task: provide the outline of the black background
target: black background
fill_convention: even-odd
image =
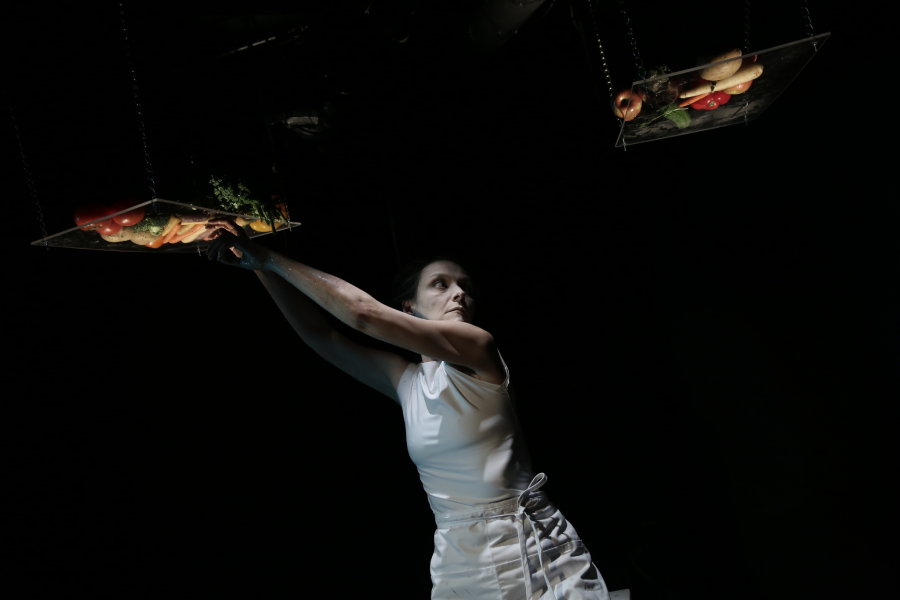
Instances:
[[[236,7],[226,18],[125,5],[157,196],[175,200],[197,197],[211,174],[241,177],[262,194],[285,189],[298,230],[262,242],[389,301],[389,283],[400,262],[449,250],[467,261],[481,289],[479,325],[492,332],[510,368],[535,469],[549,474],[548,492],[585,541],[611,589],[631,588],[634,598],[820,598],[875,590],[897,558],[884,547],[893,520],[888,501],[890,399],[898,398],[897,208],[890,180],[891,116],[873,121],[888,52],[886,20],[866,11],[811,2],[816,33],[832,31],[832,39],[769,110],[754,123],[614,150],[617,122],[610,114],[589,24],[583,42],[566,1],[540,11],[488,59],[468,57],[457,44],[473,3],[406,2],[386,7],[377,2],[314,4],[277,11],[292,17],[239,19],[260,7]],[[38,248],[27,244],[40,237],[11,126],[2,137],[4,189],[10,214],[5,349],[8,458],[13,507],[9,544],[20,597],[91,598],[246,597],[316,595],[427,597],[434,522],[405,445],[400,408],[318,358],[294,334],[254,275],[188,255],[157,256]],[[71,227],[71,211],[81,202],[150,197],[117,4],[105,3],[79,10],[44,4],[11,18],[4,80],[49,234]],[[633,1],[628,12],[646,66],[692,67],[695,54],[742,43],[742,1],[708,5]],[[277,178],[261,114],[317,107],[328,99],[338,107],[331,135],[314,143],[273,128]],[[799,4],[768,2],[752,4],[751,49],[762,49],[804,37]],[[596,13],[615,86],[624,88],[634,70],[617,2],[603,2]],[[216,56],[301,23],[310,25],[295,43]],[[574,2],[577,23],[587,4]]]

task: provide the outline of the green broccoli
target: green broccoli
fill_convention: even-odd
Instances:
[[[168,214],[148,214],[143,219],[133,226],[134,232],[147,231],[154,235],[159,235],[163,229],[167,226],[170,218]]]

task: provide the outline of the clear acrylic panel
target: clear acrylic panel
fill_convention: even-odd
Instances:
[[[126,252],[172,253],[197,253],[210,242],[197,239],[187,242],[164,243],[158,248],[139,245],[128,240],[116,242],[107,241],[96,231],[83,231],[79,225],[71,229],[34,241],[30,245],[78,249],[84,249]],[[256,221],[255,217],[200,206],[161,199],[157,199],[141,203],[83,225],[88,226],[132,210],[139,207],[144,207],[148,214],[154,209],[164,213],[190,213],[196,211],[208,211],[218,217],[244,218],[249,221]],[[301,223],[289,221],[272,231],[256,231],[247,224],[243,227],[249,238],[288,231]],[[155,207],[148,207],[154,203]]]
[[[669,138],[735,124],[745,124],[755,119],[774,102],[804,68],[830,36],[830,32],[764,50],[752,52],[730,60],[707,64],[663,76],[632,82],[632,94],[643,94],[646,100],[646,90],[661,89],[663,82],[669,92],[668,100],[677,89],[685,93],[699,85],[692,82],[699,72],[710,66],[742,61],[745,66],[752,62],[763,67],[762,72],[744,91],[729,95],[725,103],[715,103],[712,109],[701,110],[688,105],[678,112],[683,114],[671,118],[662,116],[663,110],[660,99],[663,95],[651,95],[650,100],[643,102],[640,113],[632,121],[622,121],[615,147],[625,147],[629,145]],[[677,97],[675,101],[679,106],[690,98]],[[714,99],[706,96],[707,102]]]

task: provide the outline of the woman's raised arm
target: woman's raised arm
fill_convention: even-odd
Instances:
[[[264,248],[253,242],[242,232],[221,235],[214,240],[207,251],[208,256],[229,264],[265,271],[279,275],[313,301],[349,326],[372,337],[425,356],[472,368],[478,373],[496,371],[497,355],[492,336],[487,332],[473,325],[458,321],[436,321],[421,319],[384,305],[362,290],[338,278]],[[239,260],[227,249],[231,246],[252,251],[253,260],[247,260],[247,252]]]
[[[361,382],[398,402],[397,389],[400,380],[409,362],[396,354],[361,346],[335,330],[328,322],[315,304],[295,287],[274,273],[263,270],[263,262],[270,253],[267,249],[251,241],[242,230],[229,220],[217,219],[210,222],[211,226],[220,227],[232,235],[224,235],[219,231],[211,237],[224,239],[217,245],[211,246],[207,252],[209,258],[216,258],[224,263],[255,271],[280,310],[301,339],[320,356]]]
[[[459,321],[437,321],[421,319],[384,305],[365,292],[341,279],[275,253],[267,254],[263,264],[264,270],[278,274],[347,325],[374,338],[431,358],[469,367],[479,373],[496,371],[497,354],[492,336],[487,332],[471,324]]]

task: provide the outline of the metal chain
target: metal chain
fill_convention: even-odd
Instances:
[[[750,20],[750,0],[745,0],[744,5],[744,54],[749,54]],[[744,113],[743,117],[745,126],[749,126],[748,114],[749,110],[749,103],[748,94],[745,94],[743,99],[744,105],[743,109]]]
[[[744,5],[744,54],[749,54],[750,21],[750,0],[745,0]]]
[[[805,26],[808,32],[808,37],[814,37],[814,30],[809,11],[808,4],[807,0],[801,0],[801,9],[803,13],[803,17],[802,17],[805,22]],[[817,49],[817,45],[815,41],[812,41],[815,50]]]
[[[599,30],[596,23],[595,14],[595,10],[592,3],[592,0],[588,0],[591,15],[591,19],[596,37],[602,61],[604,71],[604,75],[611,98],[615,96],[614,88],[612,84],[611,77],[604,51],[599,34]]]
[[[124,10],[121,3],[119,3],[122,28],[126,52],[132,77],[133,87],[134,102],[142,139],[145,164],[148,177],[148,185],[151,192],[151,199],[156,199],[155,183],[146,139],[145,126],[143,121],[136,80],[134,64],[129,44]]]
[[[26,180],[28,193],[32,204],[35,210],[38,223],[40,227],[45,246],[49,251],[49,246],[46,240],[47,236],[46,225],[43,216],[40,204],[29,168],[28,168],[23,146],[20,139],[19,132],[13,110],[11,106],[8,107],[20,154],[22,167]]]
[[[646,79],[646,73],[639,52],[627,12],[624,0],[617,0],[621,8],[621,12],[624,16],[627,30],[637,71],[637,79]]]

